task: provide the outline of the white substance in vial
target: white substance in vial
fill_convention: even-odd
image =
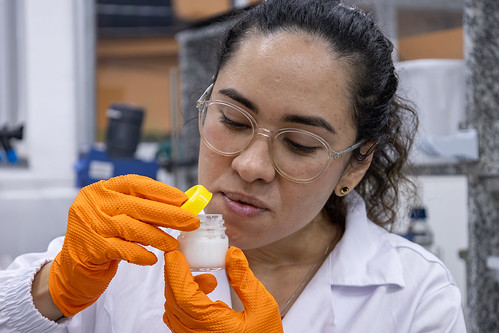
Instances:
[[[218,214],[208,214],[206,215],[198,215],[201,221],[201,225],[197,230],[190,232],[181,232],[178,240],[180,244],[180,250],[185,257],[192,271],[216,271],[225,267],[225,258],[228,247],[228,238],[225,234],[225,229],[222,215]]]
[[[223,239],[203,237],[198,238],[194,237],[189,237],[190,239],[186,242],[181,243],[180,250],[183,253],[187,260],[191,269],[202,269],[206,270],[215,269],[220,269],[225,267],[225,258],[228,247],[228,238]]]

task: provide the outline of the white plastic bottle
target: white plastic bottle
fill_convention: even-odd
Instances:
[[[178,238],[180,245],[180,250],[186,258],[192,272],[202,272],[217,271],[225,267],[225,258],[228,247],[228,238],[225,233],[224,221],[222,214],[200,214],[199,217],[201,221],[200,227],[194,231],[186,232],[181,232]]]

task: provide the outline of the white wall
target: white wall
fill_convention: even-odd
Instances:
[[[78,25],[84,12],[80,11],[81,0],[16,0],[19,32],[17,38],[19,70],[17,74],[21,87],[19,94],[19,112],[25,125],[25,138],[20,142],[14,142],[20,156],[28,161],[28,167],[0,167],[0,256],[12,256],[28,251],[41,251],[45,249],[50,239],[65,232],[66,218],[69,206],[76,195],[74,165],[78,156],[78,135],[85,124],[77,123],[82,101],[81,72],[79,65],[82,56],[79,41],[84,37]],[[0,50],[0,57],[5,53]],[[94,112],[93,108],[87,112]]]
[[[65,234],[66,229],[67,213],[69,208],[77,193],[77,189],[68,187],[66,188],[28,189],[20,190],[0,191],[0,209],[1,213],[0,242],[0,269],[4,268],[9,263],[17,256],[24,253],[41,252],[45,251],[50,241],[54,238]]]
[[[17,38],[19,70],[17,74],[20,85],[18,114],[22,115],[20,121],[25,122],[25,136],[23,140],[14,142],[20,156],[28,160],[29,168],[0,168],[0,188],[43,186],[69,186],[74,184],[74,173],[72,167],[77,157],[78,141],[78,134],[87,130],[88,124],[81,122],[81,112],[95,113],[94,109],[81,109],[86,91],[82,84],[82,74],[85,70],[81,69],[82,57],[81,42],[86,36],[79,25],[86,14],[81,8],[81,1],[53,0],[21,0],[17,3],[17,17],[19,30]]]

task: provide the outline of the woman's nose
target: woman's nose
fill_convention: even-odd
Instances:
[[[257,135],[257,136],[251,145],[233,159],[232,164],[232,168],[239,174],[241,178],[247,182],[251,182],[259,180],[268,183],[275,179],[276,173],[271,160],[269,148],[269,138],[266,136]]]

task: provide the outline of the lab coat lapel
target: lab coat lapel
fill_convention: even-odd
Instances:
[[[366,286],[371,285],[394,284],[404,287],[405,283],[403,278],[402,265],[396,250],[389,241],[388,232],[367,219],[365,205],[361,197],[353,191],[349,196],[349,208],[345,233],[340,241],[288,312],[283,320],[284,332],[331,332],[335,324],[334,303],[335,301],[332,296],[332,289],[335,285],[348,286]]]
[[[334,324],[334,317],[331,294],[331,285],[330,281],[331,261],[329,256],[306,287],[285,316],[283,320],[283,325],[285,333],[296,332],[329,332],[332,328]]]

